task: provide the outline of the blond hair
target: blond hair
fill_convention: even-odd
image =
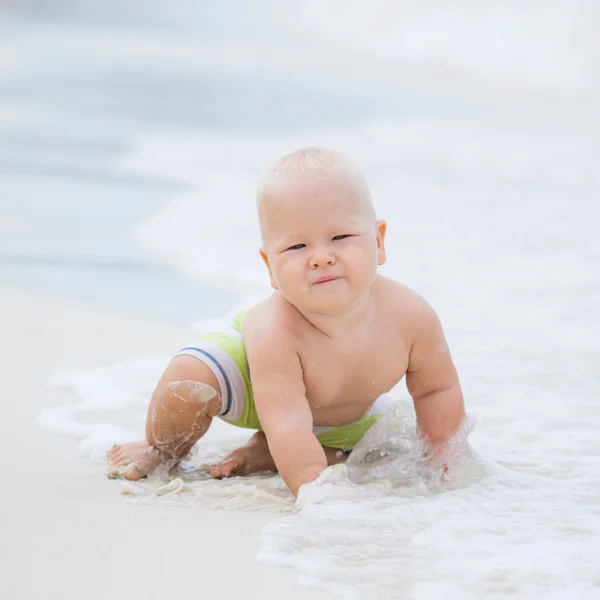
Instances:
[[[348,185],[364,209],[369,218],[376,219],[376,215],[367,181],[359,168],[339,152],[322,147],[304,147],[282,156],[264,175],[259,185],[256,199],[258,214],[262,232],[262,223],[263,201],[268,196],[278,195],[283,193],[300,180],[325,180]]]

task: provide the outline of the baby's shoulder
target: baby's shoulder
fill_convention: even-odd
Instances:
[[[391,308],[398,309],[399,312],[418,310],[428,305],[427,301],[417,292],[403,283],[397,281],[383,276],[378,276],[378,286],[377,290],[379,299]]]
[[[427,300],[417,292],[406,285],[397,281],[384,277],[380,277],[379,282],[379,298],[387,313],[392,315],[395,320],[405,333],[412,333],[416,335],[421,328],[428,322],[436,318],[435,312]]]
[[[274,294],[255,306],[248,312],[243,324],[242,333],[245,344],[253,345],[258,343],[262,346],[267,344],[290,345],[294,338],[295,324],[298,318],[298,311],[291,305],[282,299],[279,294]]]

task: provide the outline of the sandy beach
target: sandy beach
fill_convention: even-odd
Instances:
[[[34,423],[42,408],[74,401],[72,394],[47,387],[48,379],[58,367],[93,367],[147,354],[164,354],[190,334],[183,329],[137,322],[96,312],[63,302],[4,288],[0,290],[0,350],[4,388],[0,411],[2,478],[0,597],[13,600],[44,598],[78,599],[165,598],[169,597],[268,598],[326,598],[330,595],[298,587],[293,570],[265,566],[255,561],[260,530],[274,515],[259,513],[208,510],[160,505],[130,505],[121,494],[121,482],[107,480],[103,468],[74,453],[75,442],[41,430]]]

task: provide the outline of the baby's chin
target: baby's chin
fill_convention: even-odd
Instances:
[[[331,316],[335,316],[343,314],[347,312],[348,308],[355,304],[356,299],[348,294],[335,293],[328,293],[318,297],[313,296],[310,300],[297,307],[301,312],[311,312]]]

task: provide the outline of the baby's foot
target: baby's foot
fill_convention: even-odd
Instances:
[[[167,462],[165,455],[151,446],[145,441],[139,442],[132,442],[119,445],[114,445],[107,454],[107,461],[108,465],[107,476],[112,479],[118,478],[122,477],[127,480],[136,481],[146,476],[160,465]]]
[[[252,437],[246,446],[241,447],[233,451],[226,456],[224,460],[217,464],[209,467],[209,472],[212,478],[219,479],[235,475],[246,475],[257,472],[268,471],[276,471],[275,464],[269,451],[265,436],[263,432],[256,432]]]

